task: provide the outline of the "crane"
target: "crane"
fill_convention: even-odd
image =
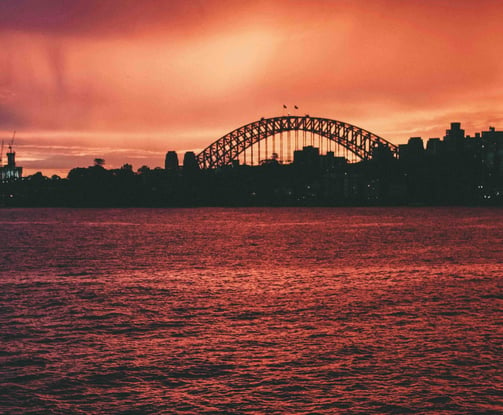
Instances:
[[[12,152],[12,148],[14,143],[16,132],[15,130],[13,133],[13,135],[11,141],[8,147],[9,147],[9,152]]]

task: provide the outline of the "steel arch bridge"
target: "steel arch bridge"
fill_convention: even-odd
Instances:
[[[269,137],[279,133],[291,131],[303,131],[313,133],[332,141],[343,147],[363,161],[371,158],[373,149],[380,146],[387,147],[396,158],[398,150],[397,146],[382,138],[362,128],[340,121],[330,119],[306,116],[293,116],[289,115],[270,118],[263,118],[240,127],[230,132],[213,143],[196,156],[200,169],[210,169],[225,166],[231,164],[233,160],[238,160],[240,155],[252,146]]]

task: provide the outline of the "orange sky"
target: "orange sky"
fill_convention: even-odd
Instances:
[[[299,112],[340,120],[365,128],[397,144],[413,136],[443,136],[450,121],[461,121],[468,134],[487,129],[490,124],[501,130],[503,122],[503,2],[498,0],[365,0],[361,1],[295,0],[273,1],[151,0],[1,0],[0,9],[0,134],[7,140],[16,129],[17,163],[25,168],[25,175],[41,170],[45,175],[57,173],[65,176],[71,167],[90,165],[95,157],[103,157],[110,169],[128,162],[136,169],[143,165],[162,166],[166,150],[199,151],[234,128],[265,116],[282,115],[282,104],[300,106]]]

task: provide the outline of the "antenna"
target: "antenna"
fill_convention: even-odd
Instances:
[[[2,139],[0,154],[0,169],[2,166],[2,160],[3,154],[4,144],[4,140]]]

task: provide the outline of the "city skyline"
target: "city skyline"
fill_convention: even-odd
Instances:
[[[136,169],[142,165],[161,166],[166,150],[198,151],[240,125],[263,116],[279,116],[287,104],[286,113],[304,113],[341,120],[362,127],[398,145],[406,142],[410,136],[442,137],[450,120],[460,120],[469,135],[492,126],[501,129],[503,103],[502,63],[494,46],[503,40],[503,30],[499,24],[503,11],[503,3],[495,1],[408,1],[349,2],[345,1],[279,1],[275,3],[230,1],[181,2],[77,1],[64,5],[54,1],[7,1],[0,3],[0,43],[4,51],[0,74],[0,131],[6,142],[17,131],[15,149],[26,176],[40,170],[46,175],[64,173],[74,166],[89,166],[95,157],[103,157],[111,169],[130,162]]]

